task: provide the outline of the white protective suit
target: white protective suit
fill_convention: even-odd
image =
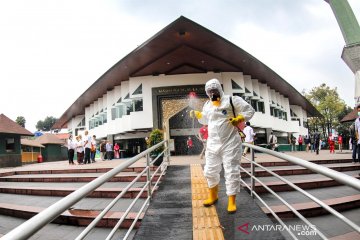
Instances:
[[[208,182],[208,187],[211,188],[219,184],[220,178],[221,164],[223,164],[224,168],[226,188],[226,193],[228,196],[235,195],[240,191],[240,161],[242,154],[241,138],[236,127],[235,127],[230,123],[229,119],[242,114],[247,122],[254,114],[254,109],[244,100],[240,97],[236,96],[232,96],[232,101],[236,116],[233,115],[233,111],[230,102],[230,96],[224,94],[219,81],[216,79],[211,79],[206,83],[205,88],[208,95],[208,89],[216,87],[220,93],[220,104],[217,108],[211,101],[207,101],[204,105],[201,113],[202,117],[198,119],[201,124],[208,125],[208,132],[207,149],[205,154],[206,160],[204,171],[205,176]]]

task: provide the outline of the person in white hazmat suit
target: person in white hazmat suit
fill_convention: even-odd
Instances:
[[[242,121],[247,121],[251,119],[255,111],[247,102],[240,97],[225,95],[222,89],[220,82],[216,79],[211,79],[206,83],[205,88],[206,94],[211,99],[204,104],[202,112],[194,110],[190,112],[190,117],[196,117],[201,124],[208,125],[208,135],[207,146],[205,156],[206,162],[204,170],[204,174],[207,180],[209,189],[209,197],[202,204],[207,207],[216,203],[218,199],[218,186],[220,179],[221,163],[224,167],[224,171],[226,190],[228,197],[228,206],[227,210],[230,214],[236,212],[236,195],[240,190],[240,161],[242,154],[241,139],[236,126]],[[230,102],[230,97],[234,108],[235,116]]]

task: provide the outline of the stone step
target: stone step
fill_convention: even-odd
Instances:
[[[350,195],[342,197],[321,200],[326,204],[338,211],[342,211],[356,208],[360,208],[360,194],[356,194],[354,195]],[[299,203],[291,204],[291,206],[301,213],[305,217],[312,217],[326,214],[330,213],[314,202],[303,202]],[[297,216],[285,205],[271,205],[270,208],[281,218],[294,218]],[[271,214],[266,207],[261,207],[266,214],[270,216]]]
[[[54,223],[67,225],[80,226],[85,226],[89,225],[94,218],[101,212],[97,210],[73,209],[67,210],[58,217],[52,221]],[[0,203],[0,214],[20,218],[29,219],[37,214],[45,208],[40,207],[20,205],[7,203]],[[103,218],[96,226],[101,227],[107,228],[114,227],[120,218],[123,216],[124,212],[111,211],[107,213]],[[129,228],[134,220],[137,213],[131,211],[126,217],[121,226],[123,228]],[[138,228],[142,219],[145,214],[141,214],[139,221],[135,225],[136,228]]]
[[[342,163],[351,163],[352,161],[352,159],[326,159],[322,160],[310,160],[308,161],[317,164],[323,164]],[[265,167],[284,166],[292,166],[296,165],[292,163],[284,160],[284,161],[263,162],[259,162],[257,163]],[[249,168],[250,167],[250,163],[248,162],[243,162],[242,161],[241,166],[245,168]],[[249,158],[250,160],[251,157],[248,153],[247,158]],[[255,160],[256,162],[256,157]]]
[[[290,182],[303,189],[309,189],[339,186],[343,184],[331,179],[326,177],[318,178],[312,178],[312,176],[310,175],[314,175],[316,174],[311,174],[307,175],[303,175],[307,178],[306,179],[290,180]],[[286,183],[281,181],[282,180],[274,181],[264,181],[263,179],[259,179],[263,182],[271,189],[276,192],[295,191],[295,189],[290,186]],[[260,194],[263,193],[268,193],[268,192],[260,183],[256,182],[255,185],[255,189],[256,193]],[[352,177],[359,179],[360,179],[360,175],[353,175]],[[244,188],[249,192],[251,191],[247,188]],[[244,186],[244,184],[241,185]]]
[[[87,182],[0,182],[0,187],[11,187],[15,188],[20,187],[41,187],[60,188],[79,188],[87,184]],[[102,188],[124,188],[128,186],[129,182],[107,182],[100,186]],[[132,188],[141,188],[143,187],[145,183],[143,182],[135,182],[132,186]]]
[[[328,239],[331,240],[345,240],[354,239],[352,240],[356,239],[360,239],[360,234],[357,232],[354,231],[340,235],[330,238]]]
[[[354,229],[349,226],[338,218],[331,214],[326,214],[328,215],[323,215],[312,217],[307,218],[307,220],[326,236],[330,240],[356,240],[360,239],[360,233],[356,233]],[[348,210],[340,212],[342,215],[355,223],[355,224],[360,225],[360,208]],[[306,225],[303,221],[296,217],[297,218],[284,218],[282,219],[287,226],[298,226],[301,228]],[[314,240],[321,240],[322,238],[316,234],[309,235],[297,236],[301,240],[309,239]],[[291,237],[286,235],[287,239],[294,239]],[[287,231],[282,231],[283,235]]]
[[[0,182],[89,182],[95,179],[104,173],[79,173],[71,174],[41,174],[15,175],[0,177]],[[130,182],[139,175],[137,174],[139,173],[122,172],[108,181],[112,182]],[[138,182],[146,182],[147,178],[145,174],[139,178]],[[158,174],[154,176],[153,181],[156,181],[159,176]]]
[[[27,240],[64,240],[75,239],[86,227],[79,226],[63,225],[64,224],[49,223],[37,232],[31,237]],[[0,237],[4,235],[21,224],[26,221],[26,219],[18,218],[4,215],[0,215],[0,220],[1,224],[0,231]],[[93,240],[106,239],[111,230],[110,228],[100,228],[96,227],[86,236],[86,240]],[[113,239],[123,239],[128,230],[129,229],[119,228],[116,232]],[[137,229],[132,230],[128,239],[132,239]]]
[[[314,172],[308,169],[298,166],[279,166],[281,167],[275,166],[277,167],[266,167],[270,170],[277,174],[282,176],[291,175],[295,175],[310,174],[314,173]],[[349,171],[360,170],[360,164],[357,164],[348,163],[344,164],[325,164],[321,166],[327,167],[336,171],[342,172],[345,171]],[[271,174],[266,171],[256,167],[255,170],[255,176],[257,177],[261,177],[272,176]],[[244,178],[248,178],[249,176],[248,174],[243,171],[241,173],[241,177]],[[249,167],[245,170],[250,171]]]
[[[68,195],[79,188],[75,188],[57,187],[58,188],[50,187],[24,187],[0,186],[0,193],[17,194],[27,195],[48,196],[59,196],[63,197]],[[122,192],[124,188],[99,188],[90,194],[86,197],[101,198],[114,198]],[[130,188],[122,198],[134,198],[138,195],[142,188]],[[142,194],[141,194],[140,198],[147,198],[147,190],[146,188]],[[157,186],[156,188],[155,190],[157,190]]]
[[[0,177],[16,175],[24,175],[43,174],[61,174],[82,173],[104,173],[109,171],[113,169],[114,168],[85,168],[81,167],[84,165],[79,166],[79,168],[76,164],[73,168],[62,169],[42,170],[30,170],[12,171],[0,173]],[[125,169],[121,172],[136,172],[138,173],[144,170],[144,167],[129,167]],[[151,171],[155,171],[157,167],[150,167]]]
[[[64,197],[58,196],[48,196],[28,195],[14,194],[0,193],[0,203],[5,203],[10,204],[30,206],[44,208],[48,207],[62,199]],[[74,206],[70,206],[75,209],[79,209],[95,211],[100,211],[104,209],[113,199],[109,198],[97,198],[87,197],[72,205]],[[133,201],[135,199],[126,198],[122,198],[110,209],[113,211],[120,212],[124,212]],[[139,198],[131,210],[135,212],[138,211],[143,203],[144,203],[145,199]]]

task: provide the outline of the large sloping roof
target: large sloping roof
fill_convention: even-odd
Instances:
[[[36,147],[45,148],[45,146],[44,146],[36,141],[37,140],[27,139],[21,139],[21,145]]]
[[[131,77],[164,74],[168,75],[179,74],[215,72],[242,72],[246,75],[250,75],[261,82],[266,84],[286,97],[289,98],[290,104],[298,105],[304,108],[307,112],[309,116],[320,116],[320,114],[309,101],[306,100],[299,92],[267,66],[245,51],[222,37],[194,22],[182,16],[181,16],[140,46],[134,50],[118,62],[106,72],[85,91],[66,111],[53,126],[53,128],[63,128],[71,118],[77,115],[84,114],[85,108],[108,91],[121,84],[122,81],[127,81]]]
[[[43,144],[41,145],[50,144],[58,144],[63,145],[64,143],[64,141],[63,141],[56,136],[56,135],[48,133],[46,133],[36,139],[35,141],[38,143]]]
[[[357,108],[354,108],[353,111],[352,111],[343,118],[340,122],[344,123],[347,122],[351,122],[356,121],[354,120],[358,117],[357,112]]]
[[[33,136],[33,133],[32,133],[15,122],[3,114],[0,114],[0,133],[7,133],[16,134],[24,136]]]

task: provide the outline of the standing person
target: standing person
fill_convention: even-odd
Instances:
[[[81,135],[80,135],[76,137],[77,142],[76,144],[77,154],[77,158],[78,164],[83,164],[84,150],[83,143]]]
[[[87,129],[85,132],[84,146],[85,150],[84,164],[88,164],[92,163],[90,161],[91,143],[91,136],[89,135]]]
[[[292,151],[296,151],[296,139],[293,135],[292,133],[291,136],[291,145]]]
[[[116,159],[121,158],[119,156],[119,152],[120,148],[118,144],[119,143],[115,143],[114,148],[114,158]]]
[[[95,161],[96,152],[97,146],[96,141],[96,137],[97,136],[93,135],[91,141],[91,155],[90,153],[91,162],[94,163]]]
[[[328,138],[328,142],[330,151],[330,153],[333,153],[334,155],[335,151],[335,142],[333,137],[331,133],[330,133]]]
[[[240,122],[247,121],[254,115],[254,109],[244,100],[238,96],[233,96],[225,95],[222,89],[220,82],[216,79],[211,79],[205,85],[205,90],[209,100],[204,104],[202,112],[196,111],[190,111],[190,117],[196,117],[201,124],[208,125],[208,134],[207,147],[205,155],[206,159],[206,163],[204,169],[204,174],[208,182],[209,194],[208,198],[202,203],[206,207],[211,206],[217,202],[218,198],[218,186],[220,179],[221,164],[223,163],[226,189],[226,193],[228,197],[228,205],[227,209],[228,213],[232,213],[236,212],[236,195],[240,190],[240,161],[242,153],[241,139],[237,127]]]
[[[206,125],[204,125],[200,128],[199,133],[199,137],[203,144],[203,148],[201,153],[200,155],[200,159],[202,159],[205,154],[208,136],[208,126]]]
[[[299,135],[298,140],[299,147],[299,151],[302,151],[303,142],[303,138],[302,135]]]
[[[360,163],[360,137],[359,139],[360,133],[360,103],[357,107],[357,114],[358,116],[355,121],[355,139],[354,139],[356,143],[355,152],[357,152],[358,155],[356,159],[356,153],[354,158],[354,154],[353,153],[353,157],[354,163]],[[352,148],[354,149],[354,147]],[[354,152],[354,150],[352,151]]]
[[[256,134],[254,133],[253,129],[250,125],[250,123],[248,120],[246,123],[246,126],[243,131],[246,137],[245,138],[245,142],[253,145],[254,143],[254,138]],[[247,147],[245,147],[243,155],[245,157],[249,148]]]
[[[107,140],[106,147],[106,152],[107,158],[108,160],[112,160],[112,145],[109,140],[108,142]]]
[[[270,146],[271,150],[275,150],[275,149],[277,146],[277,138],[274,134],[272,130],[271,132],[268,140],[268,142]]]
[[[357,140],[355,128],[355,122],[350,126],[349,130],[350,136],[350,143],[349,143],[351,147],[352,153],[352,160],[354,164],[357,160],[356,153],[357,155]]]
[[[343,139],[341,135],[338,136],[338,141],[339,151],[342,152],[342,149]]]
[[[100,157],[102,161],[105,161],[106,159],[105,160],[106,156],[106,144],[105,140],[102,140],[101,144],[100,145]]]
[[[320,143],[320,135],[317,129],[316,129],[313,137],[314,139],[314,150],[318,156],[319,153]]]
[[[193,142],[190,136],[189,136],[187,140],[187,154],[190,155],[192,154],[193,144]]]
[[[74,165],[73,158],[74,160],[74,152],[76,148],[76,144],[73,140],[73,137],[70,133],[68,140],[67,139],[68,153],[68,157],[69,163],[70,165]]]
[[[309,134],[305,136],[304,141],[306,149],[306,152],[309,152],[310,144],[310,138]]]

